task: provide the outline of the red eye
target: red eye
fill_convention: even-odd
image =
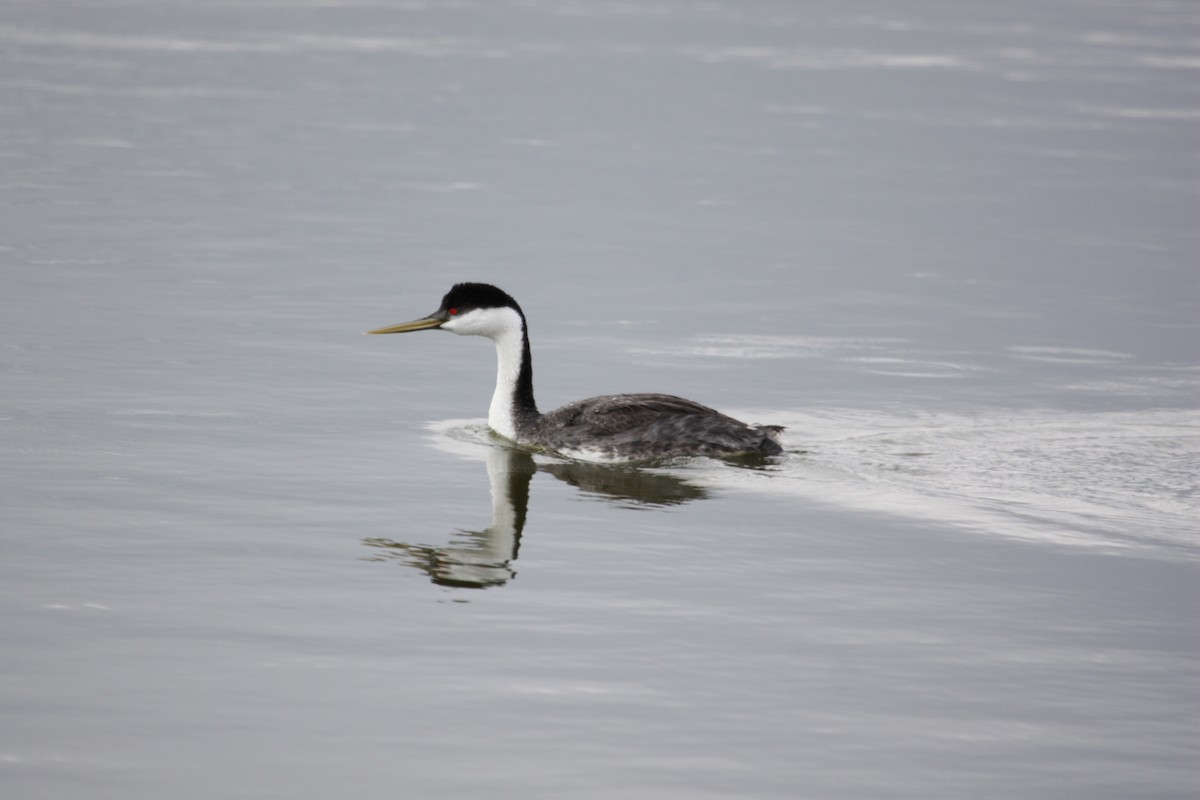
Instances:
[[[450,308],[449,310],[448,308],[448,313],[452,316],[456,315],[459,313],[457,308]]]

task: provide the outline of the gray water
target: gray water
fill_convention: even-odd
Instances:
[[[1200,7],[1190,2],[506,2],[42,0],[0,7],[0,601],[0,793],[11,798],[1131,798],[1195,797],[1200,703],[1197,503]],[[516,295],[529,317],[542,407],[611,391],[672,391],[753,421],[787,425],[787,454],[759,467],[699,461],[638,470],[587,466],[500,448],[482,427],[494,366],[489,344],[433,332],[362,338],[361,331],[428,313],[455,280],[489,280]]]

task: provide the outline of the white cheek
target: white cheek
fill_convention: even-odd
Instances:
[[[441,329],[460,335],[476,335],[496,338],[507,331],[520,329],[520,318],[512,308],[491,308],[489,309],[476,309],[456,316],[441,325]]]
[[[454,317],[442,324],[439,328],[439,330],[448,331],[460,335],[466,335],[470,332],[464,329],[462,322],[462,318]]]

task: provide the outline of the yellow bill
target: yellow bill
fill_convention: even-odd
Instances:
[[[407,332],[438,327],[444,323],[446,319],[436,316],[428,317],[371,330],[366,332],[368,334],[387,334]]]

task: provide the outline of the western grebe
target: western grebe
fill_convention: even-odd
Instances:
[[[521,445],[554,451],[567,456],[619,460],[635,460],[697,455],[722,456],[781,453],[780,426],[748,425],[695,402],[666,394],[625,394],[595,397],[574,402],[543,415],[534,401],[531,355],[526,319],[516,300],[492,284],[458,283],[449,290],[436,313],[417,320],[367,331],[371,334],[399,333],[435,328],[459,334],[485,336],[495,341],[498,363],[496,384],[488,415],[488,426],[496,433]]]

